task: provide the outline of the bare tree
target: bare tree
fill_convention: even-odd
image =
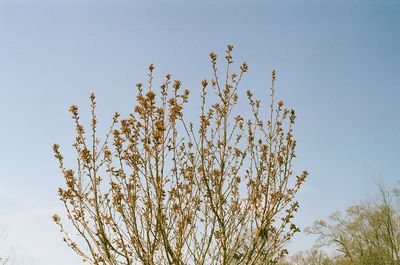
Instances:
[[[318,243],[321,246],[333,246],[337,248],[343,264],[357,264],[368,265],[378,264],[385,265],[395,265],[400,264],[400,228],[399,195],[396,190],[389,190],[378,184],[379,190],[378,195],[374,198],[348,208],[344,214],[338,213],[333,214],[328,221],[316,221],[313,227],[307,229],[309,233],[320,235]]]
[[[285,108],[283,101],[275,101],[275,88],[276,74],[272,72],[271,100],[267,113],[261,112],[261,102],[253,98],[252,92],[246,91],[251,113],[249,118],[239,115],[237,108],[239,83],[248,69],[246,62],[240,66],[237,73],[233,72],[232,45],[228,45],[225,56],[226,68],[222,75],[217,72],[217,54],[210,53],[213,79],[201,81],[201,105],[198,122],[188,122],[184,109],[189,99],[189,90],[182,90],[181,80],[171,80],[171,75],[167,74],[160,90],[155,90],[153,84],[154,65],[150,65],[147,85],[137,84],[137,103],[129,117],[120,120],[120,114],[115,113],[109,132],[101,142],[97,135],[96,101],[94,93],[90,96],[92,119],[89,136],[80,121],[78,107],[74,105],[70,108],[77,132],[74,145],[77,155],[77,162],[75,170],[66,167],[58,145],[54,145],[53,149],[65,179],[66,186],[59,189],[59,196],[65,207],[69,221],[79,238],[71,237],[58,214],[53,216],[54,221],[58,224],[66,242],[84,261],[93,264],[274,264],[287,254],[285,245],[299,229],[291,220],[299,205],[294,196],[308,175],[305,171],[297,177],[292,174],[292,164],[295,153],[296,142],[293,137],[294,110]],[[210,92],[214,102],[210,103]]]
[[[338,260],[330,256],[325,252],[317,248],[313,248],[307,251],[303,251],[299,252],[292,256],[286,261],[279,265],[345,265],[340,262],[340,260]]]

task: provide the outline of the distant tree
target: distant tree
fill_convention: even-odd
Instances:
[[[329,221],[317,221],[312,228],[307,229],[309,233],[315,234],[319,236],[318,244],[321,246],[334,246],[338,251],[343,263],[347,260],[347,264],[364,265],[396,265],[400,264],[400,226],[399,193],[395,190],[388,190],[379,184],[379,194],[374,198],[363,202],[363,203],[349,207],[344,214],[336,213],[330,216]]]
[[[336,265],[335,261],[324,252],[318,249],[310,249],[312,250],[297,253],[291,257],[290,262],[288,262],[288,264],[295,265]]]
[[[312,248],[311,250],[305,251],[301,251],[289,257],[284,261],[278,264],[281,265],[351,265],[354,264],[342,256],[338,255],[329,255],[324,251],[318,248]]]
[[[294,177],[292,169],[296,143],[293,137],[294,110],[285,108],[282,101],[275,102],[275,89],[276,73],[272,72],[271,100],[267,114],[261,111],[261,102],[253,98],[252,92],[247,91],[251,118],[241,116],[244,112],[237,109],[239,84],[248,67],[246,63],[241,64],[238,73],[233,72],[232,45],[228,45],[225,57],[227,65],[222,75],[217,74],[217,54],[210,54],[214,78],[201,81],[201,89],[199,121],[195,123],[188,122],[184,109],[189,99],[189,90],[182,90],[181,80],[171,81],[171,75],[167,74],[160,90],[153,90],[153,80],[154,66],[150,64],[147,88],[139,82],[136,107],[130,116],[120,120],[119,113],[115,114],[109,132],[102,142],[97,135],[96,101],[94,93],[90,96],[91,106],[91,124],[89,137],[81,123],[77,105],[70,106],[77,133],[74,147],[77,153],[77,164],[74,170],[66,167],[58,145],[54,145],[53,149],[65,179],[66,187],[59,188],[59,195],[73,230],[79,237],[70,236],[59,215],[52,216],[58,225],[68,245],[89,264],[276,264],[287,252],[285,245],[299,229],[292,221],[293,217],[299,206],[294,196],[307,177],[307,171]],[[211,92],[214,96],[210,105],[208,94]]]

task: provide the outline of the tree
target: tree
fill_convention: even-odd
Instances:
[[[318,249],[315,248],[308,251],[302,252],[297,253],[297,254],[290,258],[290,261],[286,264],[295,265],[336,265],[336,264],[332,258],[324,252]]]
[[[400,264],[400,228],[399,193],[395,190],[388,190],[379,184],[379,194],[375,198],[350,207],[346,211],[345,215],[338,213],[331,215],[328,222],[324,221],[317,221],[312,228],[308,228],[308,232],[319,235],[319,246],[334,246],[338,251],[343,263],[347,260],[347,264],[360,264],[367,265],[372,264],[391,265]]]
[[[287,253],[285,245],[299,229],[291,220],[299,205],[294,196],[308,175],[305,171],[296,178],[292,172],[292,164],[295,153],[296,142],[293,137],[294,110],[284,108],[283,101],[275,102],[275,89],[276,73],[272,71],[271,101],[268,115],[263,115],[260,111],[261,102],[253,98],[252,92],[246,91],[251,113],[251,118],[242,117],[237,110],[239,85],[248,68],[246,62],[240,66],[237,73],[233,72],[232,45],[228,45],[225,57],[227,65],[222,78],[218,73],[216,53],[210,53],[213,76],[212,81],[205,80],[201,82],[201,105],[198,123],[188,122],[184,111],[189,99],[189,90],[182,90],[181,80],[171,80],[171,75],[167,74],[160,90],[156,92],[153,87],[154,66],[150,64],[147,87],[139,82],[136,106],[128,118],[120,119],[118,112],[114,116],[109,131],[102,142],[97,135],[96,101],[94,93],[90,95],[91,109],[90,136],[86,136],[86,131],[81,123],[77,106],[70,107],[77,133],[74,145],[77,155],[76,170],[66,168],[58,145],[52,146],[64,177],[66,186],[59,189],[59,195],[74,231],[80,236],[76,239],[70,236],[59,215],[53,215],[54,221],[58,224],[68,246],[90,264],[274,264]],[[208,95],[211,91],[215,97],[210,105]]]

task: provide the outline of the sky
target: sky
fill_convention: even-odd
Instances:
[[[71,165],[73,158],[71,145],[74,139],[73,124],[67,110],[69,105],[76,104],[82,108],[82,116],[87,118],[88,98],[90,91],[96,92],[100,125],[107,126],[114,112],[128,113],[134,105],[136,82],[146,82],[146,68],[151,63],[156,64],[156,82],[169,72],[195,93],[200,89],[200,80],[212,77],[208,55],[212,50],[222,55],[228,42],[234,45],[235,62],[247,62],[250,70],[242,82],[242,97],[248,88],[266,101],[272,68],[277,70],[277,94],[288,105],[296,109],[297,115],[295,134],[298,144],[295,165],[297,172],[306,168],[311,175],[297,196],[301,206],[296,219],[301,228],[311,225],[314,220],[328,217],[333,211],[342,210],[373,192],[378,178],[390,186],[399,185],[400,137],[400,0],[372,1],[329,1],[325,0],[305,1],[181,1],[63,0],[0,0],[0,230],[5,230],[8,251],[14,255],[20,264],[50,265],[55,264],[65,265],[80,264],[80,259],[62,242],[61,235],[51,220],[52,214],[64,212],[57,196],[57,188],[64,183],[51,149],[52,143],[59,143]],[[288,247],[292,253],[312,247],[313,238],[299,233]]]

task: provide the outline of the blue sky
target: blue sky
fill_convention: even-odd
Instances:
[[[302,227],[312,224],[315,219],[324,218],[334,211],[343,209],[373,191],[375,180],[380,178],[389,185],[397,185],[400,178],[398,171],[400,139],[400,1],[254,1],[92,1],[86,0],[44,1],[2,0],[0,6],[0,224],[7,232],[7,242],[14,253],[28,264],[48,265],[53,264],[67,265],[79,264],[79,260],[63,243],[55,225],[51,221],[51,214],[63,211],[57,199],[57,187],[63,183],[51,150],[52,143],[58,142],[69,155],[73,138],[73,128],[67,108],[72,104],[80,105],[84,115],[87,109],[89,91],[96,91],[100,120],[105,127],[115,111],[127,113],[134,104],[135,83],[146,80],[146,66],[154,62],[158,78],[170,72],[196,93],[200,80],[212,76],[207,54],[212,51],[222,54],[227,43],[235,44],[235,57],[237,62],[246,61],[250,69],[242,84],[243,93],[250,88],[260,97],[266,96],[270,81],[270,71],[275,68],[278,74],[278,96],[297,110],[296,137],[298,141],[296,168],[310,171],[310,178],[299,195],[301,209],[296,219]],[[292,252],[312,246],[312,238],[299,234],[290,246]]]

